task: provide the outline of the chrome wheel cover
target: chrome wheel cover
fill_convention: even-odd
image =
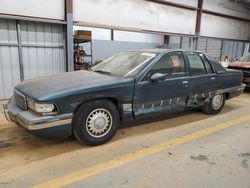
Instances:
[[[100,108],[93,110],[88,116],[86,120],[86,129],[89,134],[93,137],[97,138],[105,136],[110,130],[112,126],[112,117],[109,111],[103,108]]]
[[[219,95],[215,95],[212,99],[212,105],[213,109],[217,110],[222,106],[223,102],[223,94],[217,94]]]

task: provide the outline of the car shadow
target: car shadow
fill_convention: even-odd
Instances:
[[[209,115],[205,114],[199,109],[193,109],[191,110],[169,114],[164,115],[160,115],[149,118],[146,117],[142,119],[130,121],[131,122],[122,123],[116,137],[116,141],[127,136],[125,135],[134,136],[132,135],[151,133],[151,132],[163,130],[175,127],[184,126],[188,124],[206,120],[214,117],[214,115]],[[236,105],[231,104],[229,105],[225,105],[225,107],[221,113],[219,115],[228,113],[237,109],[239,107]],[[131,132],[130,128],[137,129],[132,131]]]
[[[7,122],[3,123],[3,127],[0,127],[0,145],[1,143],[0,152],[0,163],[9,165],[5,165],[6,168],[10,168],[17,165],[22,164],[55,156],[66,153],[83,149],[86,149],[85,152],[91,151],[93,152],[97,150],[101,147],[105,150],[107,150],[119,141],[128,138],[132,136],[141,135],[158,131],[169,129],[174,127],[183,126],[188,126],[188,124],[193,123],[205,120],[214,117],[214,116],[204,114],[198,108],[193,110],[185,111],[172,114],[157,116],[149,118],[145,118],[138,120],[121,124],[120,128],[114,138],[105,146],[100,146],[93,150],[91,147],[81,144],[72,136],[65,139],[50,139],[37,137],[30,134],[21,127],[19,127],[13,123]],[[224,110],[219,114],[225,114],[237,110],[239,106],[235,103],[226,104]],[[10,162],[5,160],[17,159],[16,158],[17,155],[20,160],[15,160]]]

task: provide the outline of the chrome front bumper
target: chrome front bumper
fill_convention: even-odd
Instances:
[[[20,125],[26,129],[29,130],[37,130],[49,128],[68,124],[71,124],[72,119],[73,115],[72,113],[59,115],[57,116],[37,116],[28,111],[25,111],[19,108],[15,103],[13,98],[11,98],[7,104],[3,105],[4,111],[5,116],[8,121],[13,121]]]

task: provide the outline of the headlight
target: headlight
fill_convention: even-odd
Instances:
[[[44,115],[58,115],[58,112],[55,105],[54,104],[46,103],[37,103],[32,99],[28,98],[27,101],[28,106],[29,110],[32,110],[30,111],[37,113],[35,114]]]

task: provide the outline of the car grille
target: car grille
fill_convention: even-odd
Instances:
[[[17,105],[18,106],[22,109],[25,110],[27,110],[27,104],[25,95],[20,92],[16,90],[14,92],[14,98],[15,102]]]

